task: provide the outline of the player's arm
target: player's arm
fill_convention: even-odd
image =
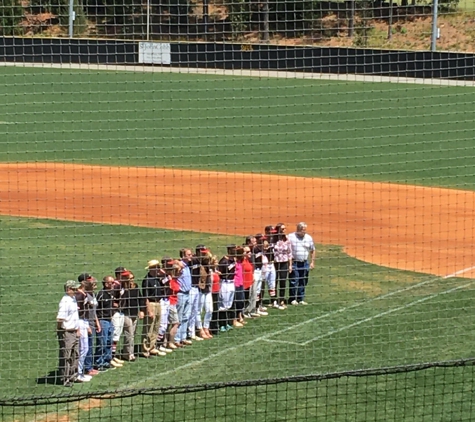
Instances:
[[[315,246],[312,242],[313,249],[310,252],[310,269],[313,269],[314,267],[314,263],[316,256],[316,251]]]

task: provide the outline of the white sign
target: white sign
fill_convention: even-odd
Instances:
[[[139,58],[138,62],[146,64],[171,64],[171,45],[168,43],[141,42],[139,43]]]

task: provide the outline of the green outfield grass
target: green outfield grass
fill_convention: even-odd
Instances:
[[[475,189],[475,174],[472,163],[475,155],[473,123],[475,119],[475,89],[464,87],[441,87],[430,85],[416,85],[265,78],[224,77],[203,75],[90,71],[3,67],[0,79],[0,94],[5,100],[0,106],[0,161],[61,161],[110,165],[159,166],[289,174],[384,181]]]

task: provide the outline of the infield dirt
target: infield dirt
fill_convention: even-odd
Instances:
[[[443,276],[458,275],[465,277],[475,276],[475,262],[473,248],[475,236],[475,192],[384,183],[255,174],[131,167],[111,167],[53,163],[0,164],[0,214],[5,215],[161,228],[243,236],[261,231],[265,225],[285,222],[291,230],[298,221],[305,221],[316,243],[342,245],[350,256],[379,265]]]

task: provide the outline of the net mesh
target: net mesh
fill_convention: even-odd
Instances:
[[[473,403],[470,393],[473,389],[473,359],[459,361],[439,362],[339,373],[209,384],[179,387],[151,387],[140,389],[124,390],[119,394],[115,391],[77,394],[72,396],[57,396],[37,397],[32,400],[2,400],[2,418],[20,420],[27,415],[35,413],[36,420],[49,420],[60,419],[65,416],[79,420],[130,419],[134,417],[155,418],[166,421],[181,420],[203,421],[208,420],[257,420],[272,421],[281,419],[298,421],[322,418],[326,420],[341,421],[352,419],[359,421],[436,420],[443,419],[471,420],[470,414]]]
[[[121,1],[35,0],[20,2],[13,0],[5,0],[0,7],[2,14],[1,36],[56,36],[173,41],[236,41],[250,44],[260,42],[281,43],[285,45],[310,45],[343,46],[413,49],[428,49],[436,37],[443,50],[472,51],[470,34],[474,27],[468,17],[474,13],[473,1],[465,0],[445,0],[437,2],[440,24],[433,27],[431,21],[433,14],[432,3],[417,0],[411,1],[386,2],[354,1],[323,1],[315,2],[303,0],[263,2],[217,0],[191,1],[180,0],[163,2],[128,0]]]
[[[36,420],[247,420],[422,421],[473,420],[473,257],[475,186],[473,137],[474,89],[471,80],[410,79],[242,70],[242,54],[260,51],[257,61],[247,67],[260,67],[277,43],[328,45],[339,38],[340,46],[371,46],[379,24],[399,42],[417,20],[426,24],[433,11],[426,5],[376,5],[365,3],[200,3],[160,4],[74,3],[75,18],[70,26],[68,4],[2,3],[2,30],[2,51],[13,63],[2,63],[0,115],[0,419],[5,421]],[[281,239],[272,231],[251,250],[252,276],[240,297],[239,274],[227,279],[228,268],[246,254],[236,251],[227,265],[206,267],[210,275],[192,298],[189,312],[180,307],[187,288],[172,286],[169,260],[179,261],[181,249],[209,250],[216,260],[230,256],[229,244],[244,245],[247,237],[266,233],[266,227],[284,224],[289,235],[303,221],[317,251],[307,284],[305,259],[312,261],[312,242],[293,256],[294,269],[290,272],[267,250]],[[61,305],[65,283],[86,273],[98,280],[92,298],[104,297],[103,277],[110,276],[118,281],[110,318],[103,313],[75,340],[76,325],[64,324]],[[161,262],[162,302],[130,301],[133,290],[147,297],[142,281],[150,275],[151,259]],[[77,380],[79,365],[74,364],[72,378],[65,380],[64,350],[93,353],[84,371],[106,369],[89,380]],[[239,61],[225,55],[221,63],[201,62],[200,52],[218,51],[222,41],[238,41]],[[176,297],[181,327],[191,315],[190,331],[182,338],[170,331],[175,323],[166,298]],[[381,58],[384,53],[339,49],[336,62]],[[471,15],[469,4],[441,4],[441,19]],[[96,63],[109,53],[119,62],[130,56],[134,66],[73,64],[69,62]],[[149,330],[151,303],[160,303],[160,315]],[[71,39],[16,38],[20,35],[69,35]],[[205,337],[207,328],[214,337],[182,345],[186,337]],[[119,42],[117,38],[131,39],[132,54]],[[111,38],[106,44],[79,36]],[[421,31],[427,49],[431,30]],[[190,269],[205,264],[194,257]],[[149,39],[173,43],[137,43]],[[264,249],[267,263],[257,258]],[[136,290],[128,278],[135,274]],[[150,63],[138,67],[137,58]]]

